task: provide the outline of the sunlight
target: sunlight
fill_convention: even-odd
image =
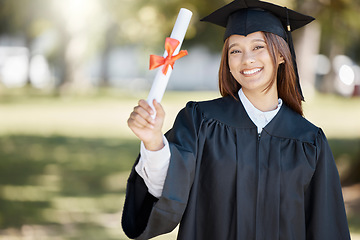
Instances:
[[[54,0],[53,3],[54,8],[56,9],[65,21],[67,30],[71,33],[75,33],[81,31],[85,26],[90,25],[93,19],[94,21],[101,11],[100,1],[96,0],[61,0],[63,1]]]
[[[23,47],[12,47],[0,46],[0,65],[2,65],[0,69],[0,78],[2,83],[6,86],[10,88],[15,87],[22,87],[26,84],[27,80],[28,62],[28,58],[29,52],[27,48]]]
[[[51,75],[50,70],[47,59],[42,55],[36,55],[31,58],[30,64],[29,75],[32,85],[36,88],[43,88],[50,85],[51,79]]]
[[[353,84],[355,79],[355,75],[354,71],[351,67],[351,66],[345,64],[341,66],[339,70],[339,75],[340,79],[344,84],[349,86]]]

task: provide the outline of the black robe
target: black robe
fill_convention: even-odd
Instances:
[[[123,230],[130,238],[147,239],[171,231],[180,223],[178,239],[185,240],[300,240],[343,240],[350,239],[338,173],[329,145],[323,132],[284,104],[278,113],[259,135],[256,127],[247,114],[241,102],[230,96],[205,102],[191,102],[178,114],[173,127],[166,135],[169,142],[171,157],[162,195],[159,199],[150,195],[144,182],[133,168],[128,181],[126,196],[122,219]]]

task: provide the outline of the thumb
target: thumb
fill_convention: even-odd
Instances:
[[[159,103],[154,99],[153,102],[154,107],[156,111],[156,118],[164,118],[165,114],[164,110],[161,104]]]

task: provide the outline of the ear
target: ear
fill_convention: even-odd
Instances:
[[[285,63],[284,57],[281,55],[279,55],[278,60],[279,65]]]

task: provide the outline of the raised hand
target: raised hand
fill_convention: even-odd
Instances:
[[[134,133],[144,144],[146,149],[151,151],[155,151],[159,150],[164,147],[162,136],[163,136],[162,129],[163,124],[165,115],[165,113],[160,103],[157,103],[156,100],[152,100],[156,111],[156,115],[155,119],[151,118],[154,113],[153,109],[150,106],[144,99],[140,99],[137,105],[134,109],[129,118],[127,122],[129,127]]]

